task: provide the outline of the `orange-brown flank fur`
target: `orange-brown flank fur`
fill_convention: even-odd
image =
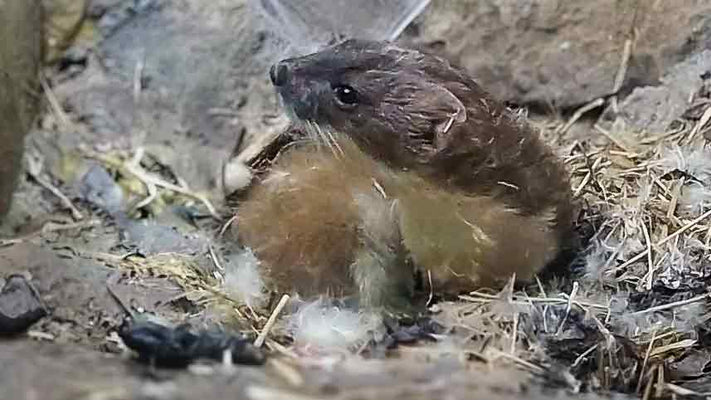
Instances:
[[[375,163],[366,157],[355,158],[349,157],[337,158],[314,145],[293,149],[280,155],[270,174],[263,182],[252,189],[248,199],[239,205],[237,225],[240,241],[253,250],[262,263],[270,281],[276,289],[284,291],[295,290],[305,296],[329,292],[337,295],[354,294],[354,289],[348,268],[354,261],[358,240],[359,212],[354,200],[353,192],[370,190],[371,182],[369,177],[376,169]]]
[[[527,216],[491,197],[444,191],[412,173],[391,170],[366,155],[348,139],[339,138],[341,153],[311,145],[291,149],[280,156],[268,177],[254,189],[238,210],[238,232],[243,244],[252,248],[263,264],[271,287],[281,291],[295,291],[303,295],[326,293],[340,295],[389,290],[385,288],[360,288],[351,266],[356,262],[360,248],[370,246],[363,238],[370,233],[363,231],[363,214],[358,205],[357,195],[378,196],[396,214],[392,221],[383,220],[384,229],[398,230],[405,251],[425,274],[429,271],[435,291],[457,292],[491,284],[514,273],[520,279],[529,279],[554,257],[558,250],[558,239],[554,230],[555,210],[539,215]],[[412,272],[404,261],[399,267],[400,279],[412,278]],[[374,293],[378,304],[389,303],[387,293]],[[396,243],[392,252],[399,251]]]

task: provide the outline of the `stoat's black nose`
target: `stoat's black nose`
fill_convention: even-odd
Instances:
[[[271,66],[269,74],[270,78],[274,86],[278,87],[283,86],[287,82],[289,75],[289,69],[285,62],[279,62]]]

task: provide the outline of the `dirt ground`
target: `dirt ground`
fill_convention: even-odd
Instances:
[[[184,369],[156,368],[137,362],[115,333],[126,315],[107,287],[134,310],[152,314],[171,324],[186,322],[198,328],[218,327],[254,339],[264,326],[276,302],[252,310],[219,292],[222,269],[243,255],[243,248],[221,235],[234,211],[224,199],[232,187],[224,175],[239,149],[243,161],[288,124],[267,82],[266,71],[279,52],[268,30],[242,1],[96,0],[63,16],[69,44],[54,51],[43,72],[47,79],[41,115],[26,140],[25,173],[14,196],[13,206],[0,229],[0,270],[3,276],[18,272],[30,278],[50,312],[21,337],[0,341],[0,399],[370,399],[431,399],[670,398],[707,396],[709,351],[706,305],[710,272],[708,208],[711,175],[704,150],[711,113],[708,109],[710,56],[700,52],[654,82],[659,86],[640,88],[626,99],[605,98],[619,113],[601,112],[601,107],[530,116],[572,169],[574,191],[583,205],[579,228],[590,238],[591,247],[567,279],[547,281],[522,293],[500,288],[440,304],[435,316],[448,330],[435,342],[422,340],[391,349],[369,348],[367,354],[309,352],[292,346],[293,339],[277,328],[264,346],[269,358],[265,366],[201,362]],[[664,99],[673,127],[653,135],[632,134],[649,119],[642,111],[652,95]],[[688,185],[700,199],[697,207],[685,202]],[[666,143],[678,143],[679,162],[666,152]],[[418,34],[434,37],[443,30],[430,27]]]

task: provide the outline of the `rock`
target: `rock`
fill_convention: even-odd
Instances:
[[[103,17],[107,13],[113,11],[121,6],[126,3],[133,3],[132,1],[128,2],[124,0],[91,0],[87,12],[88,16],[92,18],[99,18]]]
[[[691,57],[675,66],[661,80],[661,85],[637,88],[620,103],[615,130],[620,131],[645,132],[655,134],[663,133],[674,120],[681,117],[690,105],[689,100],[692,94],[698,91],[704,83],[703,77],[711,71],[711,49]]]
[[[132,220],[123,218],[119,218],[118,224],[124,230],[126,244],[143,254],[150,255],[162,253],[174,253],[197,254],[207,251],[209,243],[209,239],[206,235],[199,231],[185,227],[178,226],[178,221],[163,221],[172,216],[178,218],[174,213],[164,213],[160,221]]]
[[[622,56],[625,41],[634,27],[637,33],[637,39],[627,73],[624,88],[654,84],[678,62],[690,55],[711,47],[711,2],[700,0],[661,1],[603,0],[592,2],[584,0],[527,0],[523,1],[501,0],[433,0],[429,9],[408,31],[405,41],[425,46],[456,61],[471,71],[484,87],[500,98],[522,104],[530,104],[548,107],[552,104],[562,108],[574,107],[611,93]]]
[[[117,2],[104,13],[96,24],[103,38],[93,51],[99,56],[90,60],[80,79],[70,79],[54,87],[58,97],[75,118],[86,123],[91,132],[82,138],[86,142],[121,148],[132,147],[139,144],[169,166],[193,191],[219,193],[220,170],[232,151],[242,125],[253,120],[261,121],[266,108],[276,109],[274,97],[250,88],[257,78],[267,87],[267,65],[261,60],[263,35],[247,26],[250,20],[245,9],[232,4],[242,2],[204,2],[200,0],[187,0],[184,6],[174,7],[170,1]],[[243,98],[249,97],[251,103],[243,109]],[[238,115],[242,111],[250,112],[249,117]],[[251,135],[261,134],[255,129]],[[141,79],[135,80],[138,72]]]
[[[47,315],[47,313],[39,298],[38,293],[22,275],[12,275],[8,277],[7,281],[0,292],[0,335],[15,335],[26,331],[29,327],[40,319]]]
[[[116,183],[112,177],[104,168],[97,164],[93,164],[79,182],[79,191],[83,199],[92,203],[110,215],[116,216],[123,208],[124,196],[120,186]]]
[[[0,0],[0,144],[0,216],[0,221],[8,210],[17,175],[21,168],[20,164],[24,146],[23,139],[37,111],[37,101],[39,97],[38,69],[41,59],[41,16],[39,2],[35,0]]]
[[[229,351],[232,357],[232,361],[238,364],[253,365],[263,365],[266,361],[266,354],[260,349],[254,346],[251,340],[242,335],[237,336],[226,333],[219,329],[196,331],[190,325],[184,324],[172,327],[147,319],[136,318],[135,320],[128,318],[118,330],[118,334],[127,346],[138,353],[139,360],[158,366],[175,367],[182,368],[197,360],[208,359],[215,361],[222,361],[225,352]]]
[[[93,18],[97,19],[97,26],[104,36],[108,36],[116,29],[120,28],[123,24],[128,22],[135,16],[143,14],[149,11],[157,10],[161,4],[161,0],[92,0],[89,6],[88,14]]]

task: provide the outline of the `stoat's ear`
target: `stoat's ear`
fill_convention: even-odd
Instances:
[[[463,103],[450,91],[442,86],[426,82],[410,81],[412,82],[399,82],[395,89],[385,97],[384,101],[398,107],[408,120],[408,126],[410,126],[409,137],[418,147],[418,152],[426,154],[436,152],[447,146],[452,129],[467,120],[467,112]]]
[[[431,106],[434,113],[433,120],[437,121],[436,128],[438,135],[447,135],[453,125],[465,122],[467,118],[467,114],[466,109],[462,102],[450,91],[442,86],[431,85],[425,92],[430,99],[429,104],[424,104],[424,106]]]

